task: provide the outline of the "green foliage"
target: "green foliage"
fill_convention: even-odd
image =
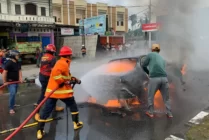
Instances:
[[[196,125],[190,128],[186,134],[186,139],[189,140],[208,140],[209,138],[209,116],[205,117],[201,123],[202,124]]]
[[[130,16],[129,19],[130,21],[131,19],[131,26],[134,26],[137,22],[137,16],[138,15],[134,14]]]

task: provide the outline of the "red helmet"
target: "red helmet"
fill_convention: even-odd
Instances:
[[[63,46],[60,50],[59,56],[65,56],[72,55],[73,54],[72,49],[68,46]]]
[[[56,52],[56,47],[52,44],[48,44],[45,49],[47,51],[52,52]]]

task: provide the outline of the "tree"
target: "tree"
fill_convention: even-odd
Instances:
[[[137,22],[137,15],[136,14],[132,14],[129,18],[130,21],[131,19],[131,23],[132,29],[133,31],[133,27]]]

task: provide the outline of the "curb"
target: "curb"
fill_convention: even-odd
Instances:
[[[205,109],[206,110],[201,111],[195,116],[186,123],[185,125],[191,127],[191,126],[200,124],[200,123],[205,117],[209,115],[209,107]],[[165,138],[165,140],[185,140],[182,138],[180,138],[173,135],[168,136],[170,137]]]
[[[184,139],[177,137],[173,135],[171,135],[164,140],[184,140]]]
[[[202,111],[200,112],[194,117],[190,120],[189,121],[189,122],[184,125],[191,126],[196,125],[200,124],[200,123],[204,118],[205,117],[209,115],[209,112],[207,111]]]

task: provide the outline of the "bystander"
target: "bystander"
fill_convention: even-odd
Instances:
[[[13,51],[10,51],[9,58],[10,58],[7,62],[4,68],[3,75],[3,81],[4,85],[8,86],[9,94],[9,113],[11,114],[15,114],[14,107],[18,105],[15,105],[15,99],[18,87],[18,84],[10,84],[10,82],[13,82],[18,81],[22,82],[22,77],[21,66],[18,61],[19,59],[19,52],[15,50],[11,50]]]

